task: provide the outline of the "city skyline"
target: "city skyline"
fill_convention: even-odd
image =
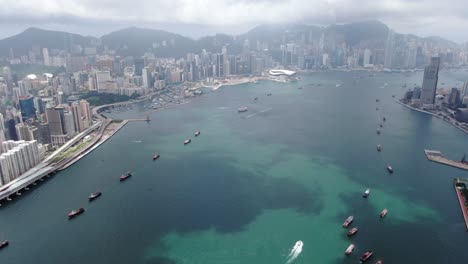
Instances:
[[[468,37],[462,33],[468,24],[468,19],[463,12],[464,2],[460,0],[442,1],[388,1],[374,2],[366,0],[355,1],[345,0],[324,1],[320,0],[312,1],[297,0],[283,1],[270,0],[254,1],[215,1],[209,0],[193,2],[184,0],[174,1],[144,1],[136,5],[131,1],[124,1],[116,5],[106,0],[94,1],[77,1],[73,0],[61,1],[49,0],[38,5],[33,1],[6,1],[8,5],[0,5],[0,23],[3,27],[0,38],[11,36],[29,27],[33,26],[56,30],[62,30],[87,35],[100,36],[106,33],[130,26],[161,29],[171,31],[194,38],[217,33],[240,34],[258,25],[265,24],[295,24],[322,25],[341,24],[372,20],[379,20],[398,32],[416,34],[424,37],[437,35],[460,43],[468,41]]]

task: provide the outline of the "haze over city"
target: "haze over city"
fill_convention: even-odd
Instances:
[[[183,0],[168,1],[164,0],[146,0],[140,1],[122,0],[117,2],[110,0],[47,0],[39,2],[32,0],[1,0],[0,5],[0,24],[2,28],[0,37],[11,36],[31,26],[95,36],[99,37],[112,31],[131,26],[162,29],[195,38],[217,33],[240,34],[260,24],[305,24],[322,25],[339,24],[371,20],[379,20],[398,32],[423,36],[439,36],[458,42],[468,41],[468,37],[464,30],[468,27],[468,17],[466,13],[466,1],[460,0],[439,1],[435,0],[385,0],[381,1],[363,0],[248,0],[233,1],[229,0],[203,0],[199,1]]]

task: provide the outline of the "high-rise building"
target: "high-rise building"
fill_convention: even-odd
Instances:
[[[0,186],[6,184],[15,179],[22,174],[39,163],[43,158],[43,152],[41,151],[37,141],[22,141],[6,141],[2,143],[2,148],[3,152],[0,156]]]
[[[48,108],[46,110],[46,114],[49,125],[49,129],[50,133],[51,136],[56,135],[63,135],[65,134],[64,113],[64,107],[60,106],[56,106],[58,107]]]
[[[216,54],[216,77],[223,77],[225,76],[224,69],[225,62],[224,61],[224,54],[220,53],[222,54]]]
[[[71,137],[74,136],[77,130],[75,126],[74,117],[73,113],[70,111],[66,111],[68,112],[64,112],[64,117],[65,131],[67,135]]]
[[[36,110],[34,106],[34,99],[32,95],[26,95],[28,96],[20,97],[19,99],[19,103],[23,120],[25,120],[33,118],[33,119],[36,118]]]
[[[84,124],[84,129],[88,128],[92,120],[92,113],[90,108],[90,104],[85,100],[81,100],[79,103],[81,108],[81,113],[83,117],[85,117],[83,124]]]
[[[80,132],[84,130],[83,128],[82,115],[81,108],[79,104],[80,103],[74,102],[69,108],[71,113],[73,117],[73,121],[76,132]]]
[[[96,80],[98,93],[101,90],[105,90],[106,88],[106,83],[111,81],[111,78],[110,71],[97,71],[96,74]]]
[[[135,75],[140,76],[142,76],[142,70],[144,67],[144,59],[142,58],[138,58],[134,60],[135,71],[134,69],[134,71]]]
[[[17,141],[19,139],[17,134],[16,131],[16,125],[17,123],[15,119],[14,118],[10,118],[5,121],[5,125],[6,133],[8,139],[11,140]]]
[[[423,82],[421,92],[421,103],[423,106],[426,105],[433,105],[434,103],[437,86],[438,80],[438,74],[439,70],[440,58],[438,57],[432,57],[430,65],[426,66],[424,72]]]
[[[6,137],[5,139],[5,127],[3,115],[0,112],[0,144],[4,141],[5,141]]]
[[[364,51],[363,66],[366,67],[370,67],[372,65],[371,58],[372,53],[370,49],[365,49]]]
[[[41,123],[37,126],[38,128],[38,136],[37,140],[42,144],[50,144],[51,142],[51,137],[48,123]]]
[[[148,88],[152,86],[152,79],[151,74],[148,67],[144,67],[142,70],[142,77],[143,87]]]
[[[35,139],[33,133],[32,129],[28,126],[23,123],[21,123],[16,125],[16,130],[19,140],[21,140],[30,141]]]
[[[43,62],[45,66],[49,66],[51,65],[50,60],[49,53],[47,48],[43,48],[42,50],[43,56]]]

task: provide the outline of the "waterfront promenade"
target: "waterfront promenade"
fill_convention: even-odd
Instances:
[[[448,120],[447,120],[440,116],[432,112],[427,111],[414,107],[402,102],[399,100],[394,100],[398,103],[410,109],[423,113],[431,115],[444,121],[459,129],[464,132],[468,134],[468,129],[466,129],[461,126],[456,124],[456,122],[452,122]]]

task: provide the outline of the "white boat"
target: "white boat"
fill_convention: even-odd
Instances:
[[[240,107],[239,109],[238,107],[238,111],[239,113],[243,112],[247,112],[248,110],[248,108],[246,107]]]
[[[369,188],[367,189],[366,190],[363,195],[364,198],[367,198],[368,197],[370,193],[370,189]]]
[[[347,255],[353,254],[352,253],[354,250],[355,246],[354,244],[350,244],[346,250],[345,253]]]
[[[186,145],[190,143],[191,143],[191,139],[188,139],[184,141],[184,145]]]

